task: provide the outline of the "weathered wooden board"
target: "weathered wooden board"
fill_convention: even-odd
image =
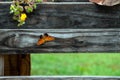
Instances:
[[[3,76],[4,74],[4,55],[0,55],[0,76]]]
[[[38,4],[38,7],[36,11],[35,9],[35,12],[29,15],[25,25],[24,25],[21,27],[17,27],[17,22],[16,22],[12,20],[12,16],[9,13],[9,9],[10,3],[1,2],[0,5],[0,29],[68,29],[72,28],[70,29],[84,28],[82,29],[88,28],[86,29],[93,28],[120,28],[120,6],[118,5],[119,6],[110,7],[98,6],[89,2],[54,2],[48,2],[40,4]]]
[[[4,80],[2,79],[7,80],[120,80],[120,77],[109,77],[111,76],[107,77],[103,76],[99,77],[95,76],[94,77],[90,77],[84,76],[85,77],[73,76],[68,76],[70,77],[62,76],[20,76],[22,77],[18,76],[13,76],[15,77],[0,77],[0,79]]]
[[[26,53],[37,52],[41,52],[39,53],[46,52],[120,52],[120,29],[43,29],[39,30],[35,29],[23,30],[25,29],[21,30],[3,29],[4,30],[0,30],[0,52],[18,51],[19,52],[21,51]],[[39,36],[42,34],[47,33],[50,35],[55,37],[55,40],[50,42],[46,42],[46,43],[40,46],[38,46],[36,45],[38,40],[39,40]]]

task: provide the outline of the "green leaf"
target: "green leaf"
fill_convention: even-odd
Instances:
[[[10,7],[10,13],[12,13],[16,11],[16,7],[15,9],[16,6],[12,4]]]
[[[20,19],[16,16],[13,16],[14,21],[15,20],[16,20]]]
[[[19,28],[21,26],[26,23],[24,22],[20,22],[18,25]]]
[[[28,6],[27,8],[26,6],[26,12],[28,13],[33,12],[33,8]]]
[[[21,12],[23,12],[23,10],[24,10],[22,6],[18,6],[18,10]]]
[[[10,14],[14,12],[12,9],[10,12]]]
[[[42,0],[36,0],[37,3],[42,2]]]
[[[16,11],[15,13],[14,11],[14,15],[16,15],[16,16],[20,14],[20,11]]]
[[[33,6],[35,10],[37,6],[37,5],[35,3]]]

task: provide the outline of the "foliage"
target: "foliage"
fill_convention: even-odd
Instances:
[[[41,2],[43,1],[41,0],[13,0],[13,2],[10,7],[10,13],[14,14],[13,15],[13,19],[19,22],[18,25],[18,26],[22,26],[21,25],[25,24],[26,18],[27,20],[27,14],[33,12],[34,8],[35,10],[37,6],[36,3]]]
[[[50,54],[32,54],[32,75],[91,75],[95,76],[93,75],[110,76],[120,76],[120,54],[115,54],[113,53],[114,54],[107,53],[103,54],[105,53],[89,54],[91,53],[87,54],[88,53],[84,54],[60,54],[56,53],[58,54],[54,54],[48,53]]]

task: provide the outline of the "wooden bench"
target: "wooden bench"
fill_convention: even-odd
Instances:
[[[31,53],[69,53],[69,52],[73,53],[88,52],[92,53],[93,52],[119,52],[120,50],[119,42],[120,42],[120,13],[120,7],[119,5],[112,7],[99,6],[94,4],[90,2],[47,2],[39,4],[37,10],[32,14],[31,14],[26,23],[26,24],[21,27],[16,27],[17,23],[15,22],[11,19],[11,15],[9,13],[9,9],[10,3],[8,2],[0,2],[0,26],[1,24],[0,31],[0,75],[7,76],[23,76],[30,75],[30,70],[31,65],[30,56]],[[45,33],[49,33],[48,34],[55,37],[55,41],[45,43],[44,45],[38,46],[36,44],[38,40],[40,35]],[[74,78],[80,79],[80,77],[76,77]],[[3,77],[1,78],[6,78],[7,80],[7,77]],[[18,78],[20,77],[16,77],[13,79]],[[67,80],[67,78],[62,78]],[[25,77],[28,78],[30,77]],[[109,76],[108,79],[110,78]]]

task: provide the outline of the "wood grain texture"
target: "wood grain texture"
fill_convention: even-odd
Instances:
[[[85,77],[76,76],[78,77],[72,76],[67,77],[65,76],[59,76],[61,77],[55,76],[35,76],[37,77],[33,76],[20,76],[22,77],[18,76],[13,76],[15,77],[0,77],[0,79],[9,80],[119,80],[120,78],[120,77],[109,77],[111,76],[107,77],[103,76],[99,77],[96,76],[92,77],[88,76],[90,77],[85,76]]]
[[[120,7],[119,5],[117,6],[112,7],[98,6],[89,2],[48,2],[40,4],[38,4],[37,10],[36,10],[31,14],[29,15],[27,19],[26,24],[21,27],[17,27],[17,22],[13,21],[12,19],[12,15],[9,14],[9,9],[10,3],[2,3],[1,1],[0,6],[0,29],[81,29],[98,28],[120,28]]]
[[[5,29],[4,30],[0,30],[0,51],[3,52],[15,51],[27,53],[36,52],[42,53],[43,52],[47,53],[50,52],[119,52],[120,50],[120,29],[43,29],[39,30],[35,29],[27,30],[16,30],[8,29],[10,30]],[[46,43],[40,46],[38,46],[36,45],[38,40],[39,40],[39,35],[46,33],[47,33],[52,36],[55,37],[55,40],[50,42],[46,42]]]
[[[15,53],[17,52],[12,52],[6,55],[4,55],[4,60],[5,58],[4,65],[5,63],[4,68],[4,76],[29,76],[30,74],[31,69],[29,68],[31,67],[30,62],[30,55],[28,54],[19,54],[21,53],[17,54]]]
[[[0,76],[4,76],[4,55],[0,55]]]

